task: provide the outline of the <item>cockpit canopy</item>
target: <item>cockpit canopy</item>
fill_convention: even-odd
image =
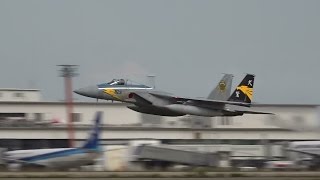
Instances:
[[[113,79],[113,80],[107,83],[107,84],[112,85],[125,85],[126,83],[127,82],[123,79]]]
[[[128,87],[147,88],[151,88],[151,87],[138,83],[135,82],[131,80],[127,79],[113,79],[113,80],[107,83],[98,84],[99,89],[100,88],[113,87],[119,87],[123,86]]]

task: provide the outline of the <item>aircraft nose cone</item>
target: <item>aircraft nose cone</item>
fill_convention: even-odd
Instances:
[[[75,93],[80,95],[94,98],[98,98],[99,94],[99,90],[97,86],[90,86],[82,88],[72,91]]]

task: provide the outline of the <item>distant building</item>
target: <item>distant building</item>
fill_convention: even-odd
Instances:
[[[27,101],[31,102],[40,101],[41,99],[40,90],[36,89],[23,89],[7,88],[3,88],[1,89],[0,90],[0,101],[20,101],[27,102]]]

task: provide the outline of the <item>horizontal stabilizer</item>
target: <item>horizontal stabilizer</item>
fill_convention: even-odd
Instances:
[[[320,153],[316,152],[313,151],[313,152],[304,151],[290,148],[288,148],[284,150],[300,153],[303,154],[306,154],[312,156],[320,156]]]
[[[274,113],[265,112],[253,111],[237,111],[240,112],[247,114],[267,114],[274,115]]]
[[[225,109],[225,110],[233,112],[236,112],[250,114],[269,114],[273,115],[273,113],[267,112],[253,111],[252,108],[241,106],[226,104]]]

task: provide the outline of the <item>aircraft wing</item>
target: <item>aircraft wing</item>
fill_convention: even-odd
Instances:
[[[214,106],[228,104],[236,105],[241,106],[247,106],[251,105],[248,103],[238,102],[230,101],[216,100],[201,98],[195,98],[177,97],[171,95],[163,94],[162,94],[151,92],[150,94],[154,95],[155,96],[167,99],[173,99],[182,103],[195,104],[211,105]]]
[[[152,91],[154,92],[137,92],[131,93],[132,97],[130,98],[134,99],[137,104],[144,105],[152,105],[161,106],[169,104],[176,102],[176,101],[171,95],[156,91],[158,92]]]
[[[148,93],[142,92],[135,92],[130,94],[132,94],[132,99],[133,99],[139,104],[143,104],[150,105],[153,103],[150,101],[150,97],[148,97]]]
[[[313,156],[320,156],[320,153],[318,152],[311,152],[307,151],[299,150],[288,148],[285,150],[295,152],[308,155]]]
[[[142,104],[153,105],[157,105],[161,106],[161,100],[162,100],[168,103],[163,105],[165,105],[173,103],[186,104],[198,106],[207,107],[221,107],[227,103],[230,104],[244,104],[242,103],[225,101],[215,100],[195,98],[189,98],[177,97],[171,94],[168,94],[160,92],[156,92],[152,91],[153,92],[134,92],[132,97],[137,103]]]
[[[241,106],[247,106],[251,105],[249,103],[237,102],[229,101],[215,100],[200,98],[194,98],[178,97],[171,94],[166,93],[158,91],[153,91],[151,92],[134,92],[132,98],[136,100],[136,102],[146,104],[150,104],[154,103],[152,96],[158,97],[158,98],[186,104],[190,104],[190,105],[194,104],[195,105],[200,104],[198,105],[215,106],[220,106],[225,104],[229,104]]]
[[[124,148],[118,148],[112,149],[104,150],[101,152],[107,152],[120,150],[125,149],[129,149],[126,147],[122,147]]]
[[[137,103],[143,104],[154,105],[162,106],[163,105],[167,105],[172,103],[176,103],[201,107],[213,109],[222,109],[231,112],[236,112],[250,114],[273,114],[273,113],[254,111],[253,112],[251,108],[248,107],[252,104],[249,103],[232,101],[214,100],[202,98],[193,98],[177,97],[171,94],[155,91],[151,91],[153,92],[135,92],[133,96]]]
[[[151,92],[152,95],[163,98],[173,100],[173,99],[177,102],[183,104],[191,105],[201,107],[209,108],[214,109],[218,109],[222,108],[227,111],[232,112],[237,112],[249,114],[274,114],[272,113],[266,112],[254,111],[250,108],[248,107],[252,104],[250,103],[239,102],[233,101],[213,100],[209,99],[199,98],[190,98],[180,97],[176,97],[169,95],[165,95]]]

